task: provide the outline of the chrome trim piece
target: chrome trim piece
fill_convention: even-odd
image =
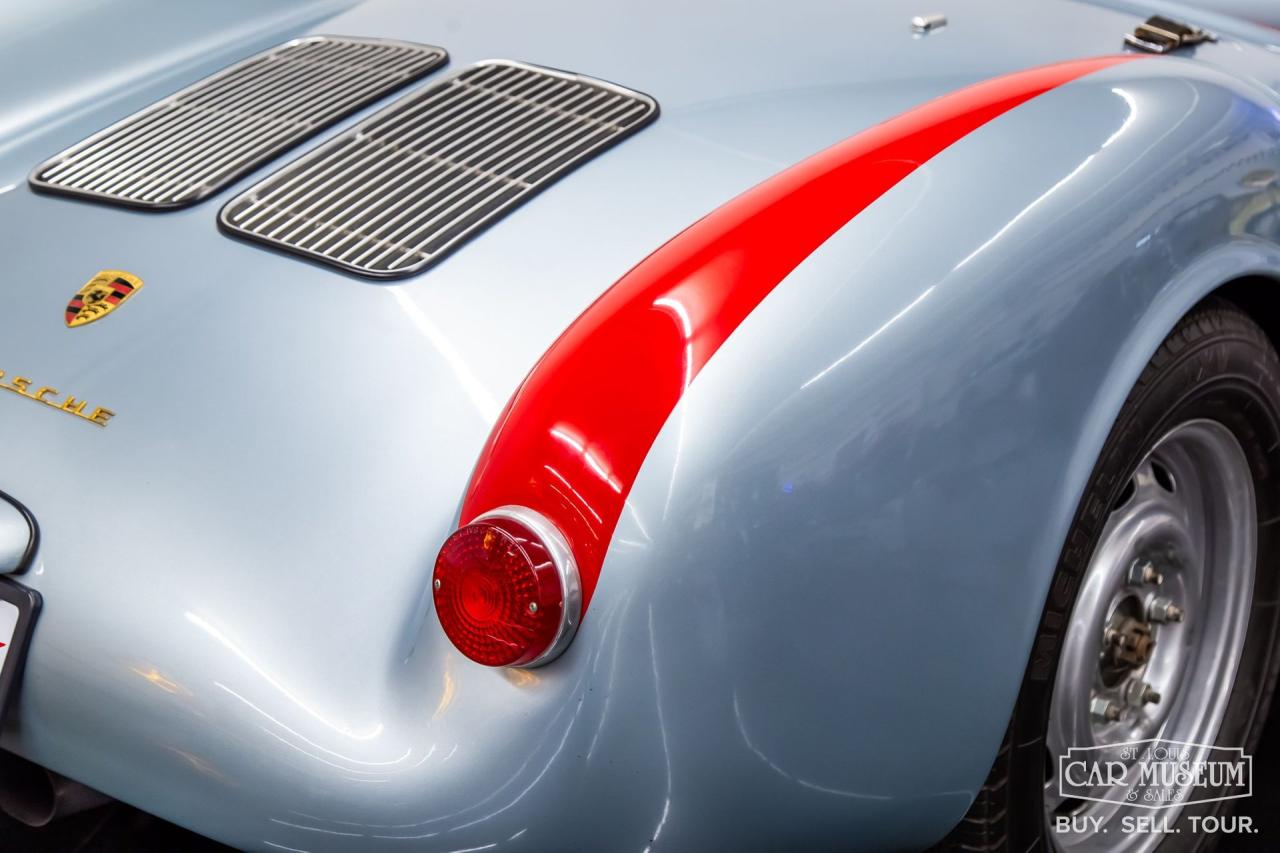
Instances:
[[[366,276],[386,279],[414,274],[433,264],[551,183],[654,120],[659,105],[646,95],[595,79],[507,60],[493,60],[480,63],[405,97],[252,187],[223,207],[218,222],[228,233]]]
[[[578,570],[569,544],[556,526],[541,514],[529,508],[511,505],[497,508],[484,513],[471,521],[472,524],[495,518],[507,519],[523,525],[535,533],[543,543],[551,557],[560,579],[564,605],[559,629],[553,642],[543,654],[527,664],[522,664],[520,668],[533,668],[549,663],[565,651],[574,637],[581,621],[582,603],[582,590]]]
[[[195,204],[290,147],[378,99],[426,75],[447,61],[448,53],[442,48],[386,39],[316,36],[293,40],[232,65],[108,127],[38,166],[28,178],[33,189],[146,209],[173,209]]]

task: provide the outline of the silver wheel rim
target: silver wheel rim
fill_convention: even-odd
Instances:
[[[1147,851],[1164,838],[1158,833],[1121,834],[1118,818],[1124,814],[1157,814],[1173,822],[1182,809],[1173,807],[1154,812],[1125,805],[1123,788],[1092,791],[1107,802],[1061,797],[1057,773],[1068,748],[1103,746],[1149,738],[1212,745],[1222,723],[1243,644],[1252,595],[1256,550],[1256,506],[1248,461],[1233,433],[1216,421],[1193,419],[1168,432],[1137,467],[1107,521],[1086,572],[1064,638],[1049,714],[1044,810],[1054,844],[1061,850]],[[1107,835],[1051,831],[1059,814],[1102,819],[1111,828]]]

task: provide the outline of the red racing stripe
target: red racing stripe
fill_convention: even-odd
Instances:
[[[464,523],[499,505],[519,505],[537,510],[558,526],[570,543],[581,575],[584,609],[596,586],[603,558],[635,478],[658,433],[693,378],[744,319],[777,284],[842,226],[931,157],[986,123],[1034,97],[1080,77],[1138,56],[1118,55],[1066,62],[1010,74],[940,97],[838,143],[764,181],[692,225],[642,261],[593,303],[556,341],[520,386],[495,425],[477,466],[461,511]]]

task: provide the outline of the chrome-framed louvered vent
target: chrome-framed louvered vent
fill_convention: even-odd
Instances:
[[[644,126],[658,114],[658,104],[646,95],[594,79],[505,60],[485,61],[405,97],[267,178],[223,206],[218,222],[230,233],[366,276],[391,279],[420,272],[570,170]]]
[[[30,184],[38,190],[148,209],[170,209],[188,206],[202,200],[283,151],[355,111],[433,71],[449,59],[443,48],[383,39],[317,36],[294,40],[244,60],[198,82],[114,124],[41,164],[30,176]]]

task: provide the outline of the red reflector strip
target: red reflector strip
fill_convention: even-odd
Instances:
[[[637,265],[585,311],[548,350],[507,405],[485,446],[462,508],[462,523],[496,507],[511,505],[533,508],[557,525],[570,544],[581,576],[584,609],[592,597],[605,553],[632,484],[656,436],[691,381],[738,325],[782,279],[851,219],[926,161],[975,129],[1032,98],[1082,76],[1139,56],[1119,55],[1066,62],[1002,76],[935,99],[820,152],[752,188],[689,227]]]

